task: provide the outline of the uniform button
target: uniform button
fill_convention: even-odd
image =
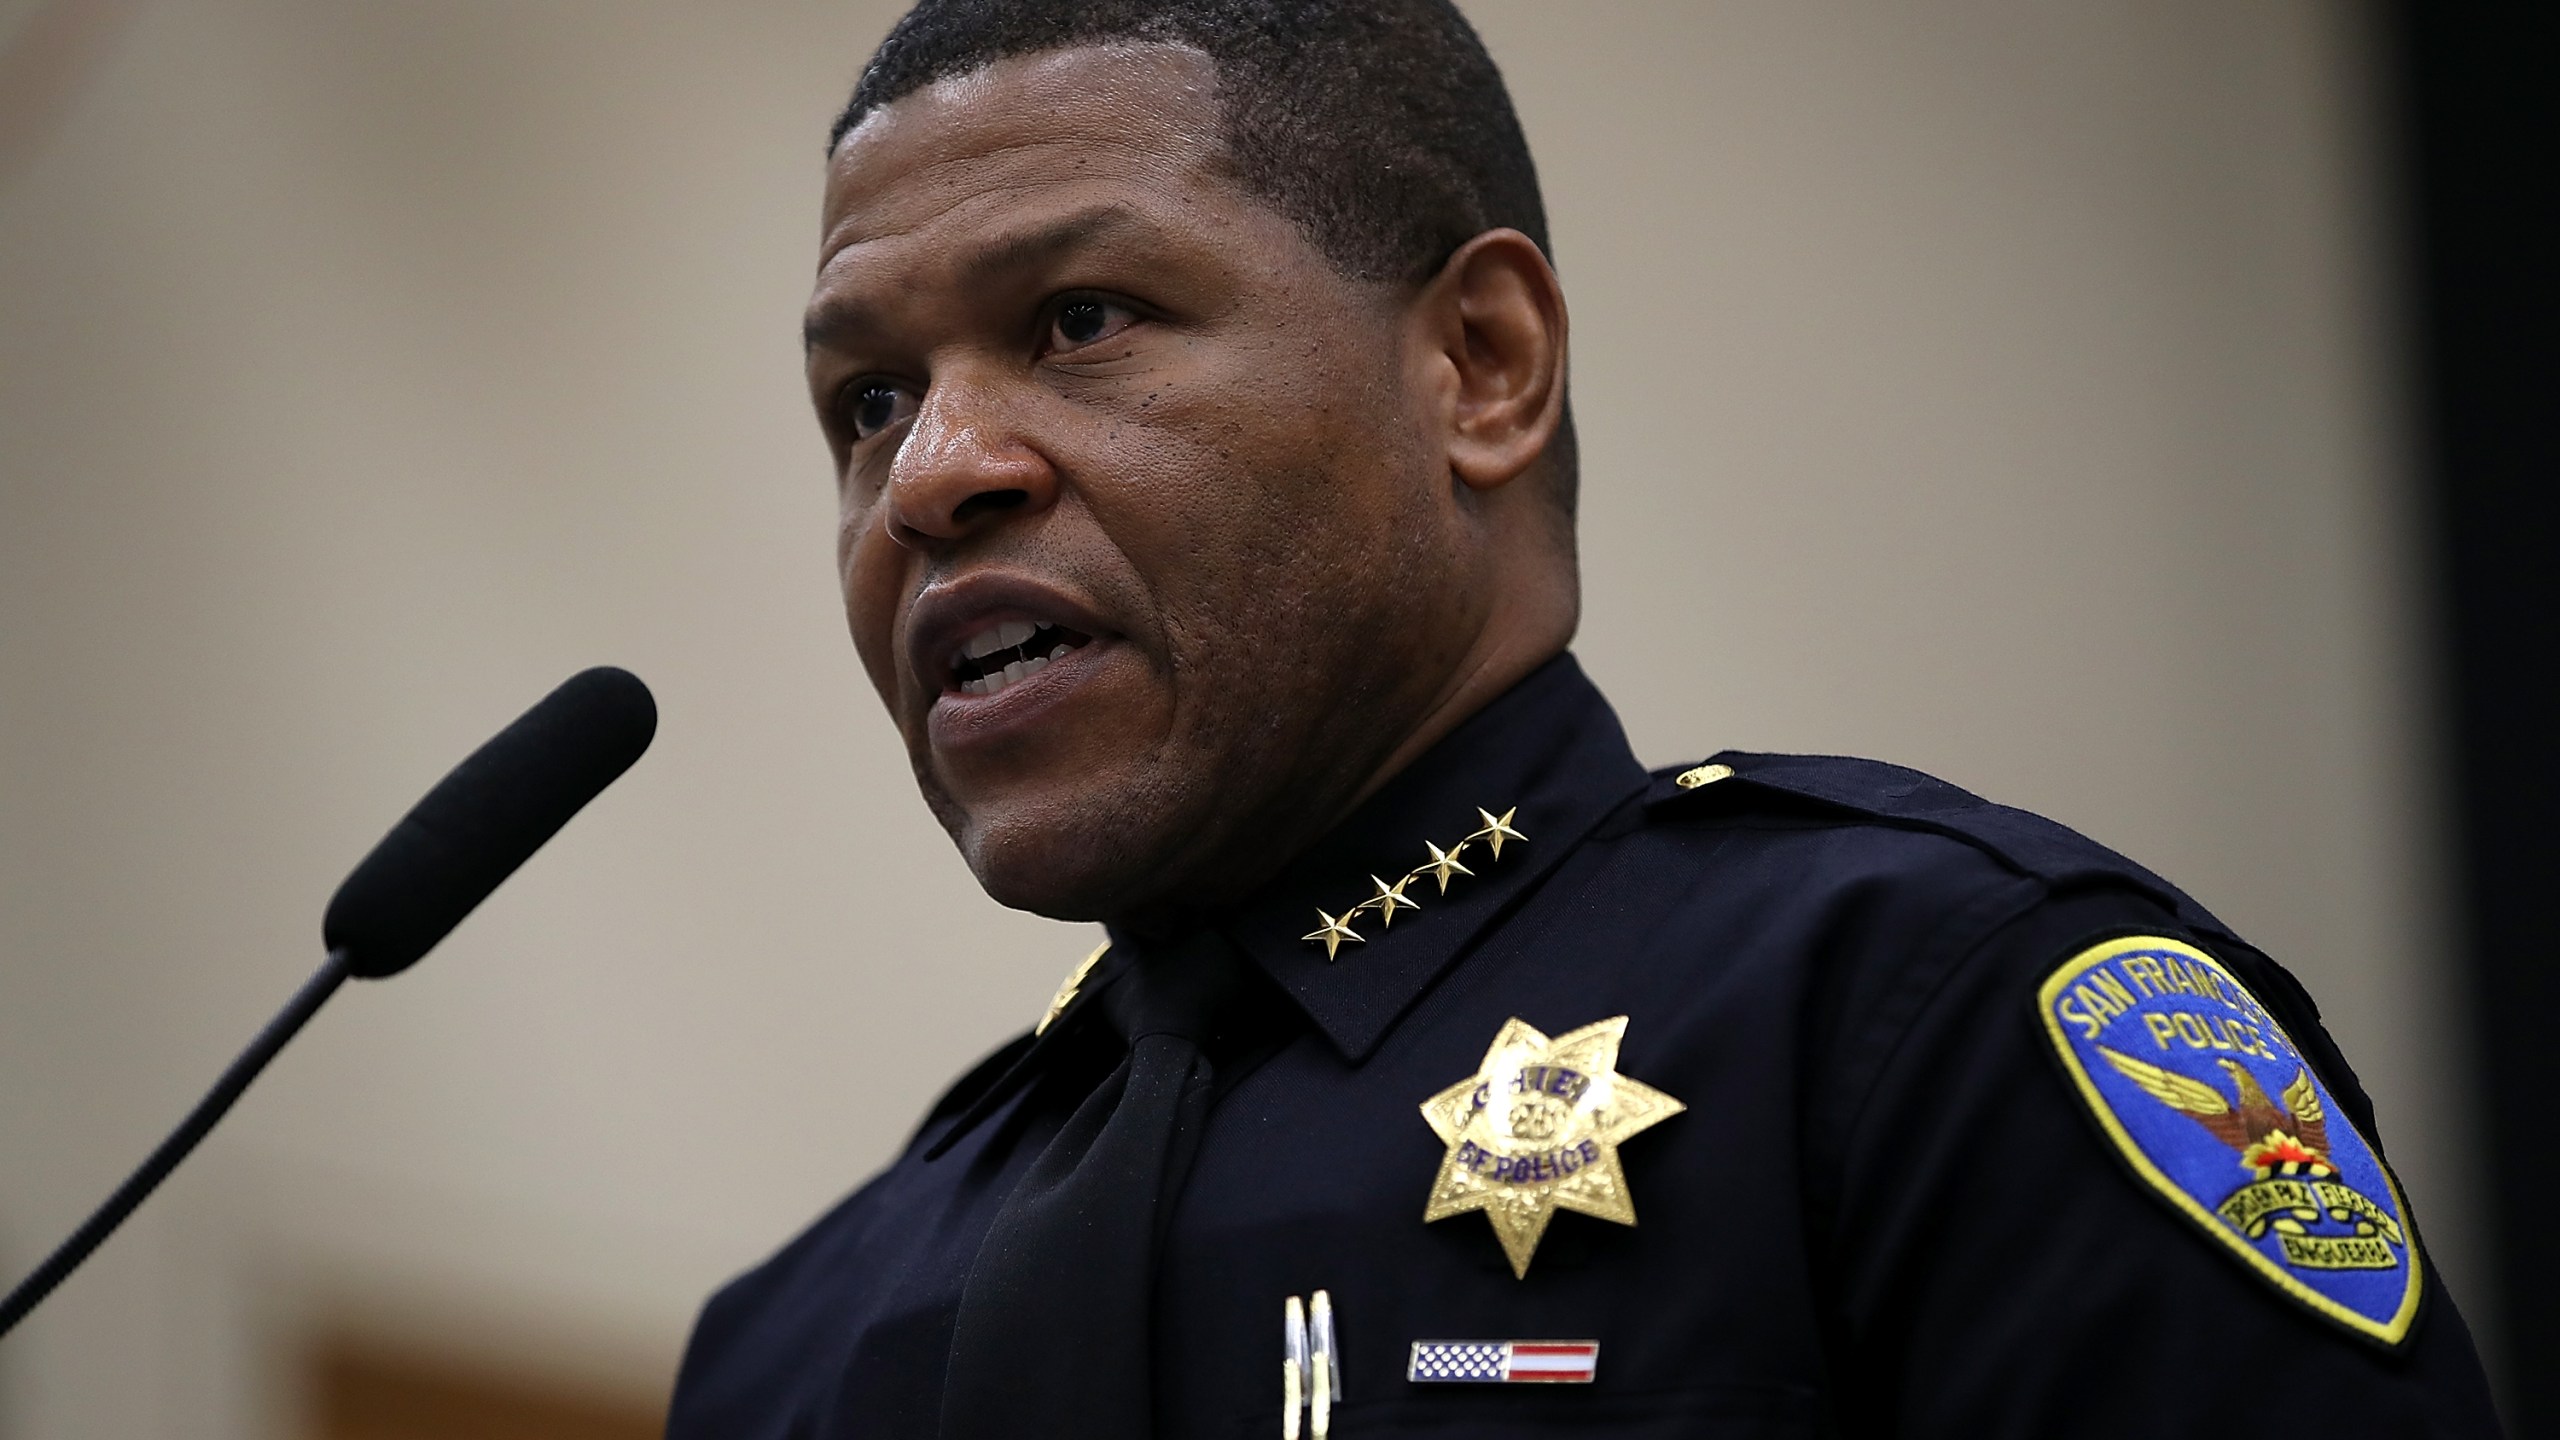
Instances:
[[[1694,789],[1735,776],[1735,770],[1729,765],[1717,763],[1700,766],[1686,771],[1676,777],[1675,784],[1681,789]]]

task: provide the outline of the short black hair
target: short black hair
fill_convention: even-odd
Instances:
[[[1448,0],[922,0],[899,21],[875,52],[830,134],[830,151],[865,115],[935,81],[1022,54],[1116,41],[1176,43],[1204,51],[1216,66],[1230,162],[1241,184],[1295,222],[1340,271],[1358,280],[1415,282],[1429,277],[1461,244],[1489,228],[1516,227],[1552,256],[1534,164],[1498,70],[1470,25]]]
[[[1491,228],[1516,228],[1554,260],[1534,162],[1497,66],[1452,0],[919,0],[876,49],[830,133],[829,152],[870,113],[937,81],[1016,56],[1112,42],[1173,43],[1203,51],[1215,65],[1230,171],[1243,187],[1291,220],[1338,271],[1355,280],[1408,284],[1426,281],[1467,241]],[[1549,451],[1554,496],[1570,517],[1576,493],[1576,448],[1569,413]]]

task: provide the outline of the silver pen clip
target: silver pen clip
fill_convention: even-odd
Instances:
[[[1284,1347],[1282,1440],[1300,1440],[1302,1421],[1306,1405],[1305,1385],[1310,1366],[1309,1337],[1305,1310],[1299,1297],[1292,1295],[1284,1303]]]
[[[1312,1357],[1312,1367],[1309,1374],[1309,1393],[1311,1413],[1311,1440],[1329,1440],[1331,1409],[1342,1396],[1342,1379],[1339,1352],[1334,1333],[1333,1307],[1327,1291],[1320,1289],[1313,1292],[1309,1303]]]

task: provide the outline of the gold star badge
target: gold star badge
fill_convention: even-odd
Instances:
[[[1448,1147],[1423,1215],[1426,1223],[1475,1210],[1484,1210],[1517,1276],[1523,1279],[1535,1249],[1558,1207],[1631,1226],[1637,1222],[1617,1148],[1622,1141],[1686,1109],[1678,1100],[1615,1071],[1628,1017],[1620,1015],[1552,1039],[1515,1017],[1507,1022],[1490,1047],[1477,1074],[1437,1094],[1421,1106],[1421,1114]]]

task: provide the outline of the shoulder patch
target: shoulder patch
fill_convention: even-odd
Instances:
[[[2137,1176],[2257,1275],[2316,1313],[2360,1335],[2394,1346],[2407,1336],[2423,1293],[2421,1263],[2397,1183],[2271,1014],[2223,964],[2188,943],[2155,936],[2129,936],[2094,945],[2065,961],[2042,984],[2037,999],[2042,1024],[2078,1093]]]

